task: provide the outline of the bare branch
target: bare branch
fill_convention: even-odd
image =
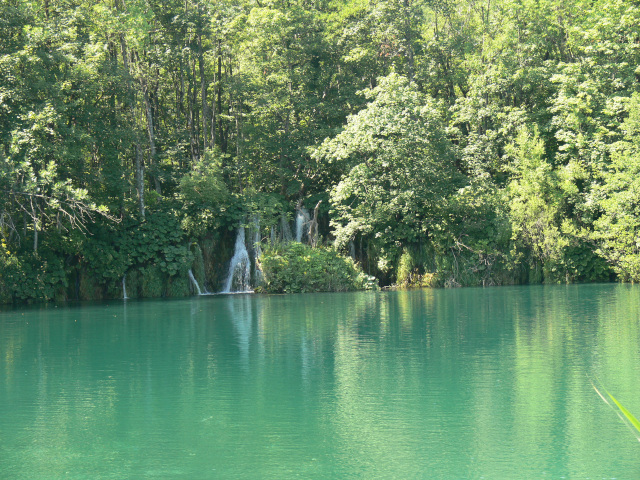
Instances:
[[[67,196],[63,198],[36,193],[32,193],[9,189],[0,191],[5,193],[9,204],[13,204],[13,208],[24,213],[33,223],[37,229],[37,223],[44,221],[51,222],[56,221],[58,228],[64,228],[66,232],[69,230],[60,223],[60,214],[68,223],[70,228],[79,230],[85,234],[89,233],[87,224],[93,222],[96,216],[100,216],[108,220],[119,223],[120,219],[102,210],[93,204]],[[17,234],[17,229],[6,203],[4,208],[0,208],[0,234],[7,242],[12,233]],[[51,209],[57,212],[52,216]]]

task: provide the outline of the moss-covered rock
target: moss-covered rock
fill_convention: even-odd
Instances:
[[[204,274],[207,280],[206,285],[210,291],[219,291],[226,277],[228,267],[228,263],[233,254],[233,248],[235,237],[235,233],[228,231],[221,234],[217,232],[208,234],[199,241],[203,258]]]
[[[206,286],[206,280],[204,260],[202,250],[197,242],[191,243],[190,249],[193,256],[193,261],[191,265],[191,269],[194,277],[203,290]]]
[[[191,295],[190,286],[190,281],[187,272],[181,272],[180,274],[166,278],[166,283],[165,292],[167,297],[185,297]]]
[[[140,269],[140,295],[144,298],[155,298],[163,296],[164,289],[163,288],[163,282],[162,273],[159,267],[155,265],[150,265]]]

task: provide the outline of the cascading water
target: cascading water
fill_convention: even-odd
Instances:
[[[303,227],[304,217],[303,217],[301,212],[298,212],[296,216],[296,241],[301,243],[302,239]]]
[[[242,292],[250,292],[251,262],[248,252],[245,245],[245,229],[240,227],[237,234],[233,256],[231,260],[228,274],[223,289],[221,293]]]
[[[196,290],[198,295],[202,295],[202,293],[199,285],[191,269],[188,270],[188,275],[193,285]]]
[[[124,275],[122,279],[122,283],[123,297],[124,300],[128,299],[126,288],[126,275]]]
[[[296,242],[303,242],[303,236],[306,232],[304,231],[309,222],[309,213],[305,208],[301,208],[297,210],[295,226],[296,230]]]
[[[289,222],[284,214],[282,214],[281,217],[280,221],[281,225],[281,240],[283,243],[287,243],[291,241],[293,239],[290,227]]]

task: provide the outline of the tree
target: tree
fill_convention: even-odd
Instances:
[[[381,264],[395,261],[403,245],[426,241],[437,235],[447,214],[449,198],[465,180],[455,169],[453,149],[445,134],[440,103],[419,92],[407,78],[396,74],[379,79],[378,86],[365,92],[369,103],[361,112],[348,118],[347,125],[337,136],[324,142],[315,152],[315,156],[327,162],[340,164],[346,172],[339,183],[331,190],[331,201],[335,215],[332,221],[337,245],[343,248],[358,235],[381,247]]]
[[[3,58],[3,76],[6,82],[9,100],[3,110],[9,112],[0,134],[0,187],[3,191],[0,206],[0,231],[8,242],[19,243],[30,231],[33,241],[33,251],[37,252],[41,234],[49,229],[60,231],[83,226],[96,214],[108,215],[106,207],[98,207],[89,192],[90,185],[98,184],[100,168],[92,169],[109,148],[94,138],[97,120],[106,113],[95,102],[95,97],[103,92],[97,82],[105,57],[81,46],[89,43],[87,32],[88,16],[84,8],[62,13],[52,11],[46,14],[60,16],[46,28],[38,24],[35,18],[25,14],[13,17],[24,22],[22,27],[29,30],[29,35],[17,36],[22,42],[13,43],[12,48]],[[19,223],[23,226],[21,236],[18,232]]]
[[[634,94],[628,106],[629,115],[622,125],[624,139],[613,146],[611,166],[602,173],[603,183],[597,190],[598,204],[602,210],[602,214],[595,222],[593,235],[599,247],[599,253],[609,261],[620,278],[629,281],[640,281],[640,94]]]
[[[509,149],[513,160],[511,167],[512,177],[507,189],[509,201],[512,236],[517,248],[524,248],[526,259],[533,269],[540,268],[543,264],[560,258],[562,249],[567,243],[560,229],[560,208],[561,194],[558,176],[546,158],[544,145],[537,130],[531,131],[523,126],[514,145]]]

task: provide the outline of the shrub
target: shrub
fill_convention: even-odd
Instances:
[[[375,279],[367,275],[356,266],[352,259],[341,255],[333,249],[322,247],[312,248],[307,245],[296,242],[281,244],[266,248],[259,261],[264,277],[264,285],[258,290],[268,293],[291,293],[332,291],[333,292],[374,289],[378,288]]]
[[[64,260],[43,249],[43,253],[31,253],[18,257],[11,254],[0,254],[0,299],[4,304],[11,300],[19,302],[30,301],[47,301],[64,296],[64,291],[68,284],[64,268]]]

